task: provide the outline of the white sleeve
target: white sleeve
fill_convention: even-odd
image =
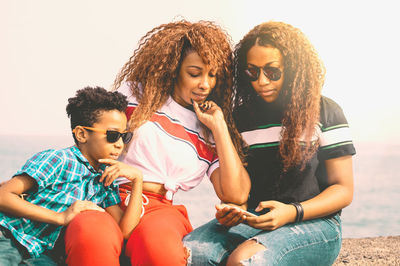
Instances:
[[[207,174],[210,179],[211,175],[214,171],[215,170],[218,168],[219,168],[219,160],[217,156],[216,160],[213,161],[210,165],[207,171]]]

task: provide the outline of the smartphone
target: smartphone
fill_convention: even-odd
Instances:
[[[251,213],[240,208],[235,206],[233,206],[226,204],[221,204],[223,208],[226,207],[230,208],[231,209],[235,209],[239,210],[246,215],[252,217],[257,217],[258,215]]]

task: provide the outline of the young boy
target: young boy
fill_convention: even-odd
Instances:
[[[47,150],[36,154],[7,182],[0,186],[0,265],[16,265],[20,264],[55,265],[51,252],[61,235],[63,227],[68,225],[80,212],[91,210],[102,212],[106,211],[112,218],[112,222],[120,225],[122,232],[117,249],[121,250],[123,236],[129,235],[139,221],[141,211],[142,175],[140,171],[116,160],[122,152],[124,145],[128,143],[132,136],[132,132],[126,132],[127,119],[124,112],[127,106],[126,97],[117,92],[109,92],[100,87],[92,88],[88,87],[77,92],[76,97],[70,98],[66,109],[71,121],[71,126],[76,145],[62,150]],[[128,177],[132,182],[131,200],[126,211],[122,212],[118,204],[120,200],[117,186],[111,182],[118,176]],[[20,196],[23,192],[28,194],[24,201]],[[118,264],[118,261],[114,262],[101,261],[105,264]],[[68,258],[70,262],[74,264],[74,258]]]

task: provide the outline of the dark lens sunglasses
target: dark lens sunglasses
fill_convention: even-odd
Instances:
[[[117,131],[113,130],[107,130],[96,128],[83,126],[81,127],[91,131],[92,131],[104,133],[106,134],[106,138],[109,143],[113,143],[117,142],[122,136],[123,143],[125,144],[129,143],[132,138],[133,134],[132,132],[127,132],[121,133]],[[75,129],[73,131],[75,134]]]
[[[282,74],[282,72],[279,68],[275,67],[268,66],[260,67],[252,66],[245,69],[245,71],[246,75],[249,77],[250,81],[254,81],[258,80],[260,75],[261,69],[266,77],[270,80],[273,81],[277,81],[281,78]]]

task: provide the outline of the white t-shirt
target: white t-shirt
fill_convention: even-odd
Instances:
[[[142,171],[144,182],[152,182],[164,184],[167,191],[166,199],[171,199],[174,193],[179,189],[188,190],[198,185],[206,174],[209,178],[213,171],[220,166],[217,155],[207,146],[203,136],[200,132],[200,122],[194,112],[185,108],[177,103],[170,96],[164,105],[156,112],[152,116],[149,120],[136,129],[127,152],[121,159],[122,162],[134,166]],[[137,101],[127,84],[122,84],[118,91],[127,96],[129,103],[126,112],[129,119],[133,111],[138,105]],[[130,182],[125,178],[121,177],[116,180],[120,184]]]

